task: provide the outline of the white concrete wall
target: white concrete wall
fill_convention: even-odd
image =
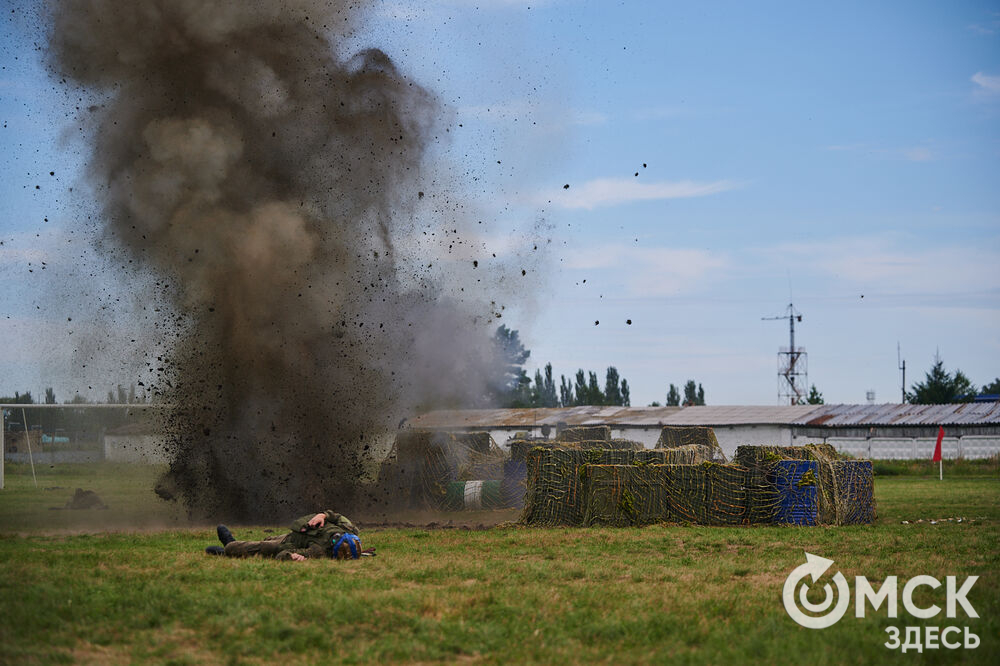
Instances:
[[[156,435],[104,435],[104,457],[106,461],[115,462],[152,464],[168,463],[164,437]]]
[[[933,454],[937,438],[836,438],[832,437],[825,440],[840,452],[861,458],[878,459],[930,459]],[[969,459],[987,458],[1000,453],[1000,436],[966,436],[961,438],[945,437],[942,442],[942,457],[946,459],[964,458]],[[817,439],[796,437],[796,445],[808,443]]]
[[[937,438],[830,438],[798,436],[793,437],[790,426],[770,425],[715,426],[715,434],[726,457],[732,460],[739,445],[756,445],[799,446],[811,443],[829,443],[839,451],[861,458],[880,459],[930,459]],[[948,459],[963,457],[969,459],[986,458],[1000,453],[1000,436],[967,436],[959,438],[946,437],[942,442],[943,456]],[[640,441],[647,448],[654,447],[660,436],[661,427],[624,427],[612,427],[612,437]],[[535,437],[542,437],[541,426],[516,429],[495,429],[489,431],[494,440],[502,450],[509,451],[509,442],[516,432],[526,432]],[[554,426],[549,435],[550,440],[555,438]]]
[[[717,439],[726,457],[731,460],[735,455],[737,447],[743,445],[770,446],[787,446],[792,444],[791,428],[787,426],[769,425],[739,425],[737,426],[721,426],[713,428]]]

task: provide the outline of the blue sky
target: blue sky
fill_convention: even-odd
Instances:
[[[960,368],[979,386],[1000,373],[1000,2],[708,3],[441,0],[380,3],[349,49],[379,44],[415,79],[436,92],[452,117],[436,152],[438,175],[463,190],[476,214],[486,220],[483,243],[497,253],[517,255],[525,236],[550,240],[522,298],[511,302],[504,319],[532,351],[529,372],[549,360],[560,374],[615,365],[632,386],[633,405],[664,400],[669,382],[700,381],[710,404],[776,404],[776,351],[788,342],[787,323],[760,319],[783,314],[790,298],[803,316],[795,341],[809,353],[809,378],[830,402],[863,402],[871,389],[879,402],[899,401],[898,343],[907,362],[907,384],[922,378],[938,350],[948,369]],[[82,146],[72,140],[72,101],[45,77],[23,23],[8,19],[0,55],[0,143],[4,210],[0,217],[0,309],[0,393],[56,385],[60,399],[96,383],[92,397],[103,397],[105,384],[130,381],[130,361],[139,348],[124,331],[120,355],[96,349],[91,367],[46,340],[46,331],[66,332],[84,293],[118,313],[124,294],[85,238],[94,223],[80,205]],[[64,289],[55,307],[41,294]]]

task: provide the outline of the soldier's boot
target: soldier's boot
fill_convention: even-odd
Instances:
[[[232,542],[236,540],[229,529],[224,525],[217,525],[217,534],[219,539],[223,546],[225,546]]]
[[[223,555],[225,551],[222,546],[210,546],[205,548],[205,552],[210,555]]]

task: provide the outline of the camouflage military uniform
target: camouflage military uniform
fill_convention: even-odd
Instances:
[[[283,560],[290,560],[293,553],[309,558],[333,557],[332,545],[346,532],[357,535],[357,529],[348,518],[331,510],[323,511],[326,518],[324,525],[318,528],[309,527],[308,523],[316,514],[309,514],[294,521],[290,527],[290,532],[284,535],[261,541],[233,541],[225,546],[225,555],[229,557],[249,557],[258,556]]]

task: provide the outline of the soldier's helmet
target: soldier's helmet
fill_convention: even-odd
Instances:
[[[345,532],[339,538],[335,539],[333,547],[333,557],[336,559],[359,559],[361,542],[359,537],[351,533]]]

